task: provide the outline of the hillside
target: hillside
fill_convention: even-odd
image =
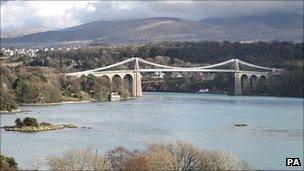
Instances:
[[[276,13],[260,16],[248,16],[240,18],[225,17],[219,18],[209,18],[196,21],[174,18],[163,17],[128,20],[102,21],[97,21],[59,30],[42,32],[13,38],[1,38],[1,46],[18,45],[32,45],[37,46],[62,44],[71,43],[109,43],[113,44],[128,43],[140,43],[164,41],[221,41],[225,40],[232,41],[253,40],[266,41],[276,40],[281,41],[303,41],[303,15],[296,14]]]
[[[303,41],[303,15],[296,14],[290,13],[270,13],[272,14],[264,15],[250,16],[230,18],[229,17],[215,18],[209,18],[200,20],[200,23],[211,26],[220,28],[221,30],[225,32],[222,36],[227,36],[223,39],[233,41],[244,40],[267,41],[271,40],[284,41],[296,41],[300,42]]]

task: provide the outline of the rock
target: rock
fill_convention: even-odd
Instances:
[[[242,123],[237,123],[239,124],[234,124],[234,126],[241,127],[248,126],[248,124]]]
[[[86,129],[91,129],[91,127],[80,127]]]
[[[45,122],[41,122],[41,124],[39,125],[44,126],[52,126],[52,124]]]
[[[76,128],[78,127],[74,124],[65,124],[61,126],[64,126],[62,127],[71,128]]]

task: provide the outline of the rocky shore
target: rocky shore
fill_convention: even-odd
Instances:
[[[82,103],[86,103],[93,102],[93,100],[81,100],[77,101],[65,101],[50,103],[21,103],[17,105],[22,106],[51,106],[55,105],[68,104],[73,104]]]
[[[57,130],[67,128],[76,128],[78,127],[74,124],[63,124],[61,125],[54,125],[38,126],[27,126],[19,127],[11,126],[13,127],[7,126],[3,127],[5,131],[10,131],[27,132],[31,132],[46,131]]]
[[[9,111],[7,110],[2,110],[0,111],[0,115],[3,114],[12,114],[19,113],[23,112],[19,109],[14,109]]]

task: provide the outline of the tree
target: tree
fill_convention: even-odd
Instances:
[[[96,153],[90,150],[78,150],[74,151],[70,151],[66,152],[63,156],[57,156],[49,157],[48,159],[48,163],[52,171],[53,170],[108,170],[108,162]]]
[[[13,157],[8,157],[2,154],[2,153],[1,151],[0,158],[0,170],[7,170],[14,171],[18,169],[17,164],[17,163],[14,159]]]
[[[23,126],[37,126],[35,127],[39,126],[39,124],[35,118],[28,117],[24,118],[25,119],[21,122],[25,125]]]
[[[23,126],[22,125],[22,122],[20,118],[17,118],[15,121],[15,125],[19,127]]]

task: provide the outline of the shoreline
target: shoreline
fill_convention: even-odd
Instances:
[[[94,102],[94,100],[84,100],[82,101],[65,101],[50,103],[21,103],[16,105],[21,106],[50,106],[57,105],[66,104],[70,104],[85,103]]]
[[[0,115],[5,114],[15,114],[24,112],[27,110],[20,110],[19,106],[52,106],[64,104],[71,104],[84,103],[95,102],[92,100],[89,100],[85,101],[65,101],[53,103],[23,103],[17,104],[18,108],[14,110],[10,111],[0,111]]]
[[[73,124],[68,124],[48,125],[31,126],[27,126],[17,127],[16,125],[14,126],[6,126],[0,127],[0,129],[4,129],[5,131],[9,131],[24,132],[28,133],[27,132],[31,133],[35,132],[46,131],[58,130],[68,128],[77,128],[79,127],[74,124],[72,123]]]
[[[83,100],[79,101],[64,101],[52,103],[21,103],[16,105],[19,106],[53,106],[65,104],[80,104],[84,103],[99,102],[105,102],[108,100],[98,100],[100,101],[94,100]],[[25,112],[27,110],[20,110],[18,107],[16,110],[8,111],[0,111],[0,115],[5,114],[13,114]],[[129,98],[119,100],[121,101],[129,100],[132,99],[136,99],[133,97]]]
[[[228,95],[230,94],[223,92],[225,93],[219,93],[215,92],[209,93],[211,92],[207,93],[198,93],[194,92],[178,91],[144,91],[142,92],[155,93],[177,93],[194,94],[195,94],[214,95],[212,94],[216,95],[220,95],[235,96],[233,95]],[[258,93],[260,94],[248,95],[238,95],[234,97],[243,97],[241,96],[246,97],[250,96],[253,97],[265,97],[280,98],[284,98],[299,99],[303,99],[304,97],[288,96],[282,96],[274,95],[267,93]]]
[[[20,110],[18,107],[17,109],[10,111],[0,111],[0,115],[3,114],[9,114],[22,113],[23,111],[24,110]]]
[[[106,102],[109,100],[82,100],[78,101],[65,101],[50,103],[21,103],[16,105],[19,106],[51,106],[55,105],[68,104],[79,104],[83,103],[98,102]],[[131,99],[135,99],[135,97],[128,97],[130,98],[120,99],[120,101],[130,100]]]

